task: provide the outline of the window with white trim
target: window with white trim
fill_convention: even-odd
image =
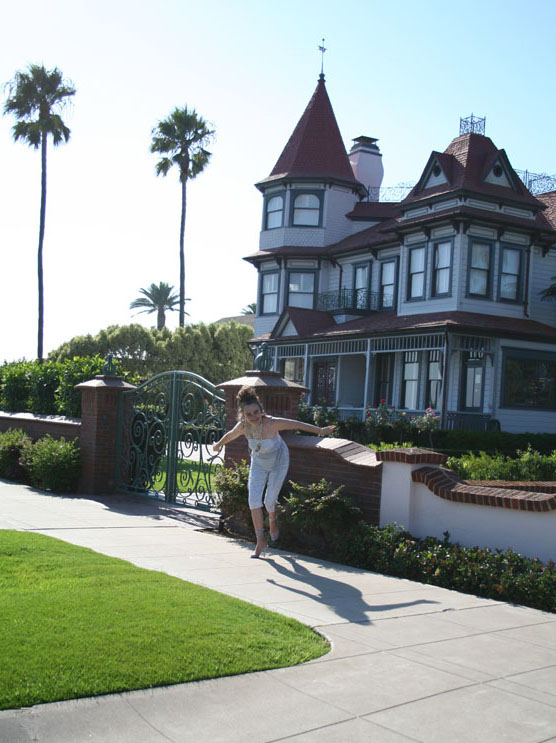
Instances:
[[[380,286],[379,295],[379,305],[381,309],[389,309],[394,307],[395,288],[396,276],[396,267],[397,263],[395,259],[388,261],[381,262]]]
[[[407,299],[424,299],[425,293],[425,247],[422,246],[409,249],[408,284],[408,288]]]
[[[402,390],[402,403],[401,407],[410,410],[415,410],[418,406],[419,363],[419,351],[410,351],[404,353],[403,377]]]
[[[492,246],[488,243],[478,242],[474,241],[471,245],[470,252],[469,283],[469,295],[487,298],[489,298],[491,293],[491,278]]]
[[[433,249],[433,271],[431,295],[435,297],[450,294],[451,276],[451,263],[452,245],[450,241],[435,243]]]
[[[479,412],[482,411],[483,401],[484,379],[485,364],[483,352],[478,352],[472,351],[465,354],[463,366],[462,410]]]
[[[426,397],[426,406],[434,409],[438,409],[440,405],[440,399],[442,383],[442,370],[441,365],[442,359],[440,350],[429,350],[428,355],[427,382]]]
[[[501,251],[500,281],[499,292],[499,299],[507,301],[512,301],[516,302],[520,300],[521,290],[521,284],[520,280],[521,272],[521,261],[522,251],[519,249],[502,246]]]
[[[299,307],[312,309],[314,301],[315,279],[315,272],[290,272],[288,279],[288,298],[286,304],[293,307]]]
[[[279,276],[279,272],[266,272],[261,275],[261,314],[276,314],[278,310],[278,298]]]
[[[320,222],[320,207],[321,203],[319,197],[313,194],[300,194],[295,197],[293,205],[293,226],[319,226]]]
[[[274,196],[269,198],[266,204],[266,222],[265,229],[271,229],[281,227],[283,223],[284,197],[282,196]]]
[[[354,269],[354,306],[359,309],[366,308],[368,304],[368,293],[370,270],[369,264],[356,265]]]

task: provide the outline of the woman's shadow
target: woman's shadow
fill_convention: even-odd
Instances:
[[[283,559],[291,564],[291,569],[272,558],[266,558],[265,562],[271,565],[280,574],[288,578],[313,587],[318,590],[318,594],[278,582],[273,579],[267,579],[269,583],[282,588],[295,594],[328,606],[340,617],[350,622],[357,623],[368,623],[372,621],[368,613],[373,612],[377,614],[395,609],[424,604],[434,604],[439,602],[433,600],[419,599],[412,601],[373,605],[366,602],[361,591],[348,583],[311,573],[309,569],[295,560],[292,556],[282,555]]]

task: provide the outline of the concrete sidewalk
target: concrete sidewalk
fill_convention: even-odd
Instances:
[[[253,546],[214,534],[215,516],[130,497],[77,498],[52,496],[0,480],[0,528],[37,531],[203,585],[298,619],[322,632],[332,643],[331,653],[305,665],[226,678],[0,712],[0,743],[80,743],[84,741],[119,743],[294,741],[298,743],[357,741],[380,743],[457,743],[464,740],[474,743],[556,743],[556,619],[554,615],[274,550],[258,561],[248,559]]]

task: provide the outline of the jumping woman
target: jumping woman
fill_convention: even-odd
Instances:
[[[269,515],[270,536],[272,541],[278,540],[279,534],[276,509],[278,497],[289,467],[289,450],[278,432],[286,430],[299,430],[325,437],[334,431],[335,426],[320,427],[292,419],[274,417],[266,414],[254,388],[244,385],[237,394],[238,406],[238,423],[217,442],[213,443],[213,448],[217,453],[225,445],[242,435],[247,438],[251,456],[251,460],[248,484],[249,505],[257,540],[255,551],[251,554],[251,558],[258,558],[267,547],[264,532],[263,493],[265,489],[264,504]]]

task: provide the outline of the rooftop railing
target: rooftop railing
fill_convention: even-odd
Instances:
[[[357,314],[371,311],[375,311],[379,309],[379,294],[365,289],[344,289],[317,294],[315,298],[315,309],[327,311],[355,311]]]

